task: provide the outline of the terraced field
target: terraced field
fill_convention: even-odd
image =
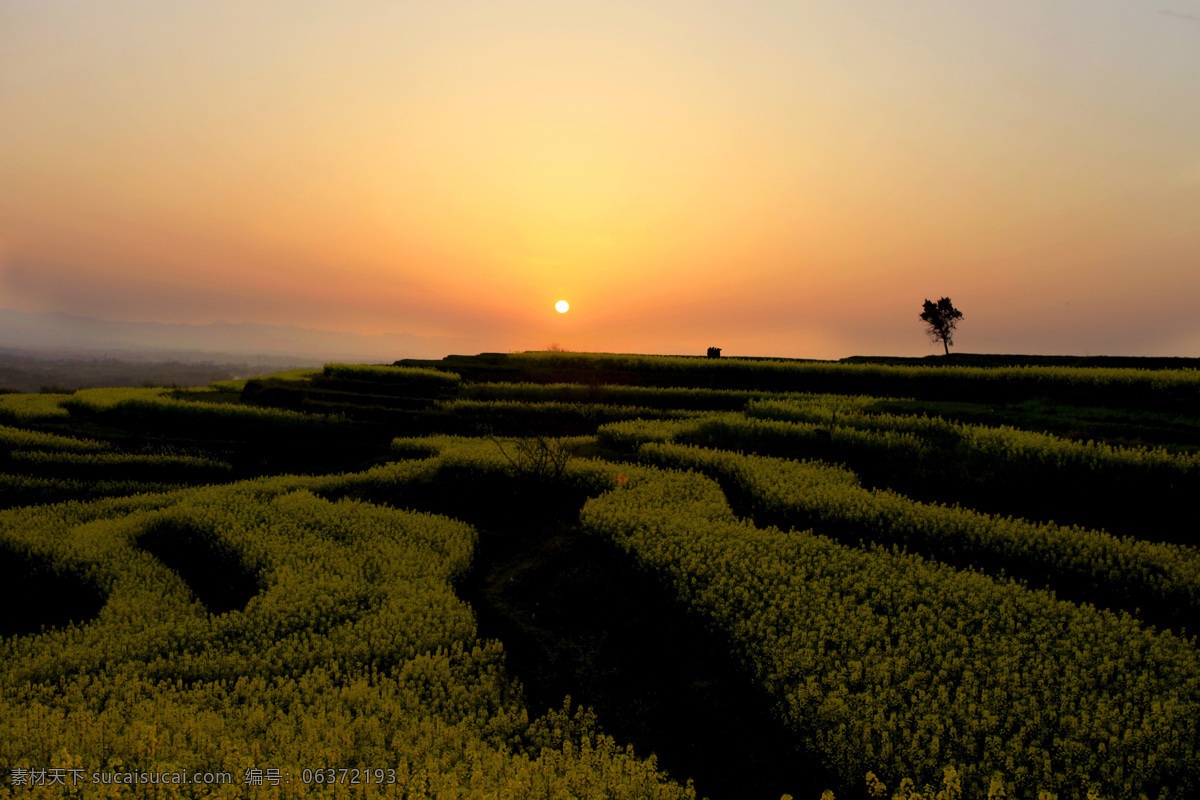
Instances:
[[[67,395],[0,395],[0,796],[47,797],[139,795],[159,797],[726,798],[1188,798],[1200,796],[1200,564],[1194,503],[1200,492],[1200,372],[1122,368],[906,366],[526,352],[283,373],[192,390],[94,389]],[[180,772],[231,776],[227,783],[152,783],[147,776]],[[113,775],[133,775],[135,786],[104,782]]]

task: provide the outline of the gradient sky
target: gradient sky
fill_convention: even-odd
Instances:
[[[491,350],[538,349],[554,342],[570,349],[748,354],[820,357],[936,353],[917,320],[923,300],[948,295],[965,315],[955,342],[960,351],[1200,356],[1200,3],[1195,0],[941,0],[826,2],[309,2],[302,0],[171,2],[4,0],[0,5],[0,306],[130,321],[278,323],[322,329],[473,337]],[[558,298],[572,303],[566,316],[553,311]]]

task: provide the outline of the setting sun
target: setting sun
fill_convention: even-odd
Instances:
[[[569,309],[569,304],[564,300],[559,300],[555,305],[555,309],[560,313],[566,313]]]

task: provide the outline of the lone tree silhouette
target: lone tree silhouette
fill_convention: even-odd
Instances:
[[[953,307],[951,300],[947,297],[943,297],[935,304],[927,299],[924,302],[924,308],[919,318],[928,325],[927,333],[933,342],[942,342],[945,349],[945,355],[949,353],[949,345],[953,343],[953,333],[958,321],[963,318],[963,314]]]

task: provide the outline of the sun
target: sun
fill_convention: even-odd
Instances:
[[[559,300],[555,305],[555,309],[560,313],[566,313],[569,309],[569,305],[567,301],[563,300]]]

